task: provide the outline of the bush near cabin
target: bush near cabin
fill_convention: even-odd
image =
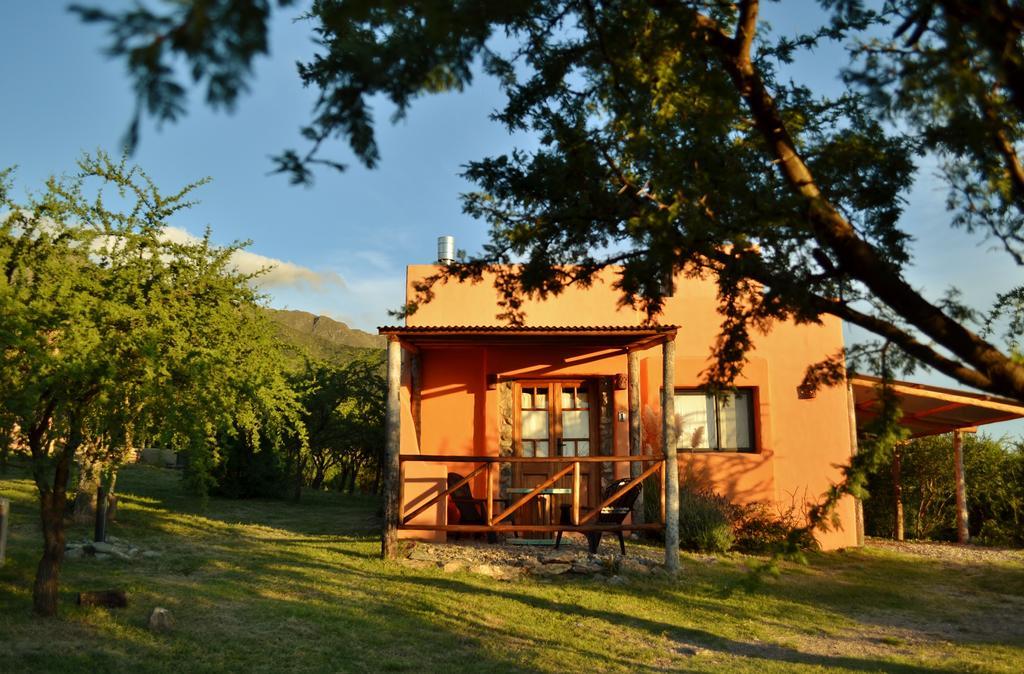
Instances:
[[[793,531],[800,529],[802,522],[795,506],[773,512],[768,505],[761,503],[738,505],[709,489],[683,485],[680,490],[679,540],[681,548],[693,551],[723,553],[734,550],[746,553],[760,554],[777,552],[786,548]],[[800,548],[811,549],[816,545],[809,533],[796,543]]]

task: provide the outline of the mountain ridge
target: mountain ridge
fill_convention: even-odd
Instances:
[[[387,340],[382,336],[372,334],[347,325],[330,317],[299,310],[266,308],[268,315],[277,327],[279,337],[288,344],[316,359],[342,363],[346,363],[369,351],[379,351],[384,349]]]

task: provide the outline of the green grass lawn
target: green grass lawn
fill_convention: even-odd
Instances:
[[[618,586],[582,577],[502,582],[466,573],[449,573],[380,562],[375,501],[324,493],[306,493],[303,502],[209,500],[205,507],[183,490],[176,472],[139,466],[120,472],[121,509],[109,533],[162,555],[133,562],[84,558],[64,563],[61,617],[50,621],[31,616],[31,584],[40,551],[35,485],[15,469],[0,478],[0,493],[13,501],[7,564],[0,569],[0,671],[397,671],[861,671],[913,672],[1020,671],[1024,665],[1024,563],[990,563],[963,565],[867,550],[811,555],[808,565],[786,564],[781,575],[750,594],[739,588],[751,558],[683,556],[681,577],[638,577]],[[76,607],[73,594],[84,589],[124,588],[129,592],[129,608],[110,610]],[[177,620],[174,632],[150,634],[145,623],[153,606],[169,607]],[[70,541],[89,535],[86,526],[70,530]]]

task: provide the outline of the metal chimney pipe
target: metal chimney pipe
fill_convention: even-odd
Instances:
[[[455,242],[453,236],[446,235],[438,237],[437,244],[437,262],[444,265],[453,263],[455,260]]]

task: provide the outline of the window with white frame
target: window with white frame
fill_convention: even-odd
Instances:
[[[753,413],[753,389],[742,389],[716,395],[697,389],[676,391],[674,396],[675,410],[677,417],[677,448],[681,450],[698,451],[755,452]]]

